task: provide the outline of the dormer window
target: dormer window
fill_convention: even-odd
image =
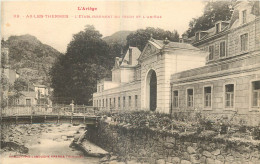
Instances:
[[[216,33],[219,33],[221,30],[221,23],[216,23],[215,27],[216,25]]]
[[[129,52],[129,65],[132,65],[132,49],[130,47]]]
[[[200,39],[200,32],[197,32],[195,35],[196,42],[197,41],[201,40]]]
[[[195,37],[196,41],[198,41],[204,38],[208,33],[207,31],[199,31],[195,33]]]
[[[242,11],[242,24],[245,24],[247,20],[246,21],[247,14],[247,10],[243,10],[245,11]]]

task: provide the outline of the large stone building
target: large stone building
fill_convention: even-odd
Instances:
[[[105,79],[98,81],[97,88],[97,92],[93,94],[94,106],[110,109],[135,110],[149,110],[169,113],[170,105],[170,79],[172,74],[186,70],[199,67],[205,65],[205,61],[207,53],[187,43],[182,43],[170,42],[167,40],[162,41],[151,38],[145,47],[142,53],[135,47],[130,47],[123,58],[116,58],[114,67],[112,70],[112,80]]]
[[[251,122],[254,119],[260,119],[251,117],[259,113],[260,107],[260,23],[259,2],[255,1],[244,1],[236,3],[231,20],[229,21],[220,21],[216,22],[214,27],[206,31],[198,31],[195,36],[187,40],[195,46],[201,49],[209,52],[205,66],[190,70],[189,70],[171,75],[172,99],[172,111],[191,111],[198,110],[204,113],[214,114],[216,117],[223,114],[228,115],[236,113],[240,115],[250,114]]]
[[[212,113],[234,113],[247,114],[251,112],[259,112],[260,108],[260,9],[259,1],[242,1],[235,4],[233,13],[230,21],[220,21],[216,22],[214,27],[206,31],[197,31],[194,37],[188,38],[184,35],[181,39],[180,43],[150,39],[141,54],[136,48],[130,47],[123,59],[117,58],[113,71],[112,81],[108,81],[102,80],[98,82],[98,92],[93,95],[94,101],[94,105],[99,107],[131,110],[138,109],[149,110],[167,113],[177,111],[200,111]]]

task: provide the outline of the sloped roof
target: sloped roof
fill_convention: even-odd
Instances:
[[[160,47],[158,48],[160,49],[164,48],[165,49],[180,49],[195,50],[199,50],[199,49],[195,47],[188,43],[186,43],[172,42],[168,41],[168,43],[164,43],[166,42],[162,40],[158,40],[152,39],[151,41],[150,39],[150,44],[151,42],[154,46],[155,44]]]
[[[139,57],[141,53],[141,51],[136,47],[129,47],[123,58],[122,63],[121,61],[121,66],[125,66],[128,65],[129,59],[129,49],[133,50],[132,51],[132,63],[133,67],[135,64],[136,66],[138,62],[137,60]]]

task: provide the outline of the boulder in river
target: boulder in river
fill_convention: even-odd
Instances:
[[[97,157],[103,157],[109,154],[108,152],[92,143],[87,140],[83,140],[79,145],[87,155]]]

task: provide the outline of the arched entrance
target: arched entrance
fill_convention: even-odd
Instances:
[[[146,84],[146,98],[147,106],[151,111],[155,111],[157,107],[157,81],[156,72],[154,70],[150,70],[147,75]]]

